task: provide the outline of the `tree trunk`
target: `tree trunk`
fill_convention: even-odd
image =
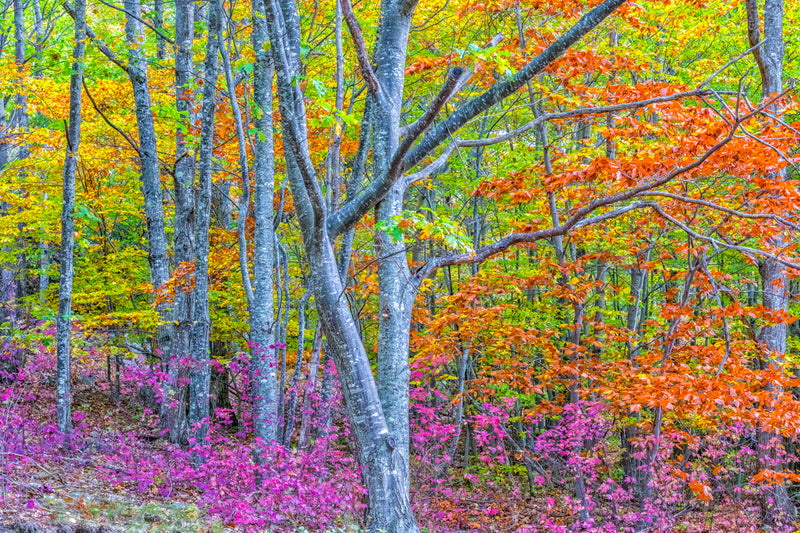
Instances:
[[[253,262],[254,284],[254,297],[250,310],[251,374],[253,389],[253,414],[256,439],[260,439],[263,444],[269,444],[278,439],[277,428],[277,370],[274,359],[274,299],[273,288],[274,242],[275,238],[273,216],[274,178],[273,103],[273,61],[268,48],[268,34],[263,3],[254,1],[252,42],[256,55],[253,73],[254,79],[253,97],[255,110],[254,121],[257,132],[254,141],[254,257]],[[258,462],[260,456],[256,445],[255,457]]]
[[[375,251],[378,268],[379,296],[379,335],[377,361],[377,376],[381,404],[389,433],[394,440],[393,460],[399,481],[396,497],[408,502],[409,436],[409,381],[410,371],[408,362],[411,315],[417,288],[415,284],[408,282],[411,278],[403,238],[396,240],[385,232],[377,231],[375,237]],[[375,47],[375,63],[381,67],[375,73],[387,101],[373,106],[373,163],[376,175],[387,173],[399,144],[400,133],[399,129],[404,81],[404,72],[407,44],[413,10],[403,10],[400,3],[385,3]],[[387,222],[403,213],[405,184],[402,180],[394,184],[376,210],[376,220]],[[417,527],[409,510],[407,519],[396,522],[416,531]],[[387,524],[394,524],[390,518]]]
[[[783,21],[784,11],[783,0],[765,0],[763,11],[763,46],[753,50],[762,80],[762,101],[783,91],[783,73],[784,51]],[[781,529],[790,526],[797,515],[797,511],[788,493],[785,483],[781,482],[762,489],[762,510],[765,527]],[[762,288],[762,306],[771,311],[788,311],[788,280],[780,264],[772,259],[762,259],[759,264]],[[783,363],[786,350],[787,324],[780,323],[762,327],[758,337],[758,341],[765,353],[768,367],[780,367]],[[770,430],[761,430],[758,437],[761,457],[765,468],[781,471],[784,465],[776,462],[775,451],[766,447],[772,442],[780,446],[780,434]],[[747,0],[748,36],[752,47],[761,42],[758,7],[756,0]],[[772,238],[770,245],[780,247],[785,244],[783,235]],[[780,107],[776,104],[769,107],[776,114],[780,114]],[[785,173],[778,173],[773,177],[779,180],[786,179]],[[770,391],[777,395],[782,392],[778,387],[770,387]]]
[[[190,378],[189,421],[193,429],[194,445],[205,445],[208,429],[210,378],[209,336],[210,332],[208,267],[210,244],[209,240],[215,118],[219,51],[222,46],[221,30],[222,11],[218,1],[210,7],[205,65],[205,82],[203,88],[203,101],[198,181],[195,245],[195,296],[191,339],[192,367]]]
[[[287,171],[309,266],[309,278],[329,348],[335,362],[368,490],[368,530],[415,533],[419,530],[409,505],[408,442],[408,339],[413,298],[421,279],[410,275],[402,242],[398,244],[381,232],[376,232],[380,294],[380,315],[378,369],[380,394],[357,326],[349,308],[331,240],[351,227],[364,215],[375,208],[378,220],[386,220],[402,211],[405,186],[402,171],[414,166],[467,121],[513,93],[625,1],[605,0],[510,80],[504,80],[479,97],[462,106],[435,127],[412,149],[411,144],[432,121],[454,89],[463,71],[454,68],[445,89],[416,131],[399,145],[399,124],[408,36],[415,0],[383,0],[374,56],[378,71],[371,67],[357,23],[348,2],[342,1],[343,15],[356,39],[360,65],[367,82],[372,107],[373,159],[374,177],[368,188],[331,216],[309,152],[304,99],[301,84],[295,83],[302,72],[299,15],[295,0],[265,0],[265,13],[277,75],[277,84]]]
[[[314,419],[312,398],[315,392],[322,349],[322,334],[321,324],[318,322],[316,327],[312,345],[311,357],[309,363],[308,374],[303,387],[304,390],[301,413],[301,423],[298,447],[303,449],[308,442],[311,436],[311,428]]]
[[[147,57],[142,53],[140,44],[145,39],[140,0],[125,0],[124,7],[127,13],[125,27],[129,58],[127,71],[133,90],[139,141],[139,156],[149,247],[148,257],[154,294],[158,300],[160,289],[168,282],[170,277],[159,167],[157,143],[153,118],[147,70]],[[163,425],[170,430],[170,434],[177,434],[183,425],[182,411],[176,408],[176,403],[181,403],[180,399],[175,398],[174,388],[176,382],[163,384],[165,389],[161,412]],[[156,348],[162,352],[164,367],[171,369],[173,365],[170,360],[171,344],[171,328],[169,324],[171,318],[164,304],[160,304],[157,308],[164,323],[157,328]]]
[[[190,116],[193,93],[190,85],[192,72],[192,47],[194,35],[194,8],[192,0],[177,0],[175,4],[175,90],[176,108],[182,119],[176,130],[176,158],[173,183],[175,208],[174,227],[174,262],[178,271],[185,271],[194,260],[195,203],[194,192],[194,158],[188,151],[186,136],[191,125]],[[176,400],[183,398],[189,371],[186,365],[181,362],[191,358],[191,341],[193,326],[193,292],[187,276],[181,276],[176,282],[173,303],[173,313],[174,327],[171,346],[169,351],[171,360],[169,375],[174,382]],[[182,428],[178,425],[170,428],[169,438],[172,443],[179,443],[184,437]],[[178,401],[169,417],[178,424],[185,409],[182,401]],[[198,275],[195,271],[195,281]]]
[[[71,316],[72,289],[74,273],[74,225],[75,179],[80,138],[82,86],[85,51],[85,35],[86,5],[85,0],[76,0],[74,4],[75,17],[74,26],[75,43],[73,53],[72,72],[70,82],[70,106],[66,153],[63,176],[63,192],[59,290],[59,307],[57,321],[57,392],[56,396],[57,422],[59,431],[65,434],[72,433],[71,411],[70,364]]]
[[[298,334],[296,358],[290,388],[290,393],[285,412],[285,425],[281,442],[283,446],[289,446],[291,442],[291,437],[296,421],[297,391],[302,370],[302,366],[304,355],[306,318],[306,305],[311,295],[311,291],[309,289],[298,302]]]
[[[797,511],[788,493],[785,483],[777,483],[762,489],[762,509],[764,525],[770,529],[782,530],[793,523],[797,515]],[[762,284],[762,306],[771,311],[788,312],[788,279],[781,266],[777,261],[766,259],[760,262],[759,268]],[[769,368],[780,368],[785,361],[786,346],[788,326],[784,323],[763,326],[759,334],[758,341],[766,356],[765,360]],[[776,446],[782,448],[781,435],[773,430],[762,430],[758,432],[759,452],[763,468],[779,471],[783,470],[788,466],[777,459]],[[779,386],[772,385],[767,387],[776,396],[782,392]]]

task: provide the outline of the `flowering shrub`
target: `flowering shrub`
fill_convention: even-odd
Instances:
[[[411,502],[422,527],[431,532],[480,531],[558,532],[709,531],[757,531],[761,525],[759,515],[778,485],[800,481],[786,466],[798,460],[776,435],[765,434],[740,419],[711,426],[694,427],[668,423],[657,440],[646,425],[619,414],[603,401],[579,401],[555,408],[521,410],[519,398],[509,395],[477,401],[464,394],[458,419],[459,401],[452,401],[443,389],[416,387],[411,389],[410,436]],[[3,341],[3,361],[16,361],[0,379],[0,499],[5,508],[41,509],[43,498],[58,490],[61,478],[87,476],[132,500],[194,503],[214,522],[245,531],[340,531],[363,521],[366,498],[346,419],[341,418],[341,398],[332,364],[325,365],[329,377],[313,388],[297,383],[297,415],[317,426],[303,448],[254,442],[251,419],[249,361],[246,353],[213,363],[215,372],[229,372],[232,404],[216,409],[206,445],[183,448],[165,443],[158,429],[158,415],[139,393],[149,389],[158,404],[169,376],[140,356],[129,355],[121,361],[118,404],[112,400],[114,379],[103,379],[104,347],[76,334],[79,347],[73,368],[73,435],[65,439],[54,426],[54,328],[44,323]],[[619,433],[632,425],[638,428],[630,450],[621,449]],[[260,447],[261,465],[253,461],[253,448]],[[425,382],[424,374],[415,369],[414,382]],[[31,472],[39,472],[46,481],[31,481]],[[302,424],[293,424],[295,438]]]

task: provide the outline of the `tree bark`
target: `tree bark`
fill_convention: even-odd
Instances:
[[[369,500],[368,523],[369,531],[414,532],[419,530],[409,505],[408,446],[408,341],[412,305],[419,280],[410,275],[403,246],[381,232],[376,232],[380,293],[378,376],[381,386],[379,395],[363,342],[344,296],[344,286],[331,240],[348,229],[377,205],[377,220],[387,220],[402,210],[405,186],[401,178],[403,172],[415,164],[470,119],[516,91],[518,81],[524,84],[617,8],[625,0],[608,0],[593,10],[510,81],[504,80],[475,100],[463,106],[437,126],[411,151],[411,145],[446,102],[462,71],[454,69],[437,103],[425,116],[427,120],[399,143],[399,127],[407,41],[415,0],[384,0],[374,55],[378,76],[365,57],[364,42],[348,2],[342,0],[343,13],[357,45],[360,67],[367,81],[372,106],[373,162],[375,177],[367,189],[334,213],[330,214],[309,153],[304,98],[300,84],[294,82],[301,75],[299,14],[294,0],[264,0],[266,19],[276,65],[278,94],[288,175],[310,270],[309,277],[328,345],[336,364],[357,447],[359,463],[364,467]]]
[[[273,217],[274,177],[273,104],[273,60],[268,47],[269,42],[263,2],[255,1],[253,5],[253,30],[251,38],[256,55],[253,73],[254,79],[254,121],[257,132],[254,140],[254,257],[253,262],[254,284],[254,297],[250,310],[251,378],[253,385],[253,403],[255,436],[264,444],[269,444],[278,439],[277,428],[277,368],[275,363],[274,340],[274,305],[273,282],[274,257],[273,253],[275,238]],[[256,461],[261,460],[257,445],[255,451]]]
[[[209,305],[209,285],[208,268],[210,244],[209,238],[213,163],[214,129],[216,105],[218,67],[218,57],[222,44],[221,32],[222,10],[220,2],[215,2],[209,10],[207,45],[205,61],[205,82],[203,88],[203,100],[198,180],[195,244],[195,296],[191,339],[192,367],[190,378],[189,407],[189,420],[195,445],[205,445],[208,428],[210,379],[210,363],[209,342],[210,328]]]
[[[85,33],[86,5],[85,0],[76,0],[74,4],[75,17],[74,26],[75,42],[73,52],[72,74],[70,80],[70,105],[66,152],[63,175],[63,190],[59,292],[59,307],[57,319],[57,388],[56,397],[57,425],[60,432],[67,434],[72,433],[71,412],[70,357],[72,288],[74,273],[74,226],[75,178],[80,138],[82,87],[86,37]]]
[[[311,436],[311,427],[313,424],[313,410],[312,397],[315,391],[318,377],[323,342],[322,341],[323,335],[320,322],[316,325],[312,346],[311,357],[309,363],[308,374],[303,387],[304,390],[301,413],[301,423],[298,447],[303,448],[306,446]]]
[[[297,390],[299,383],[304,355],[306,319],[306,305],[311,295],[311,291],[307,291],[298,302],[298,344],[290,389],[290,393],[285,412],[285,417],[284,429],[281,442],[284,447],[290,445],[292,433],[296,422]]]
[[[176,158],[173,181],[175,210],[174,225],[174,264],[180,270],[187,269],[194,261],[195,202],[194,193],[194,158],[189,152],[186,140],[190,126],[191,106],[193,94],[190,84],[193,66],[192,49],[194,34],[194,8],[192,0],[177,0],[175,4],[175,92],[176,108],[180,117],[176,132]],[[169,374],[173,383],[176,400],[184,397],[185,382],[190,370],[181,361],[191,359],[191,339],[193,331],[193,298],[196,288],[192,289],[185,276],[176,281],[173,303],[174,328],[171,347],[169,351],[171,359]],[[170,427],[169,439],[174,443],[180,442],[184,437],[181,427]],[[181,418],[176,411],[170,411],[170,418],[177,422]],[[183,402],[174,407],[180,412],[184,411]],[[195,282],[198,275],[195,271]]]
[[[142,53],[140,44],[145,39],[140,0],[125,0],[124,8],[127,13],[125,28],[129,59],[127,71],[133,90],[139,141],[139,156],[149,247],[148,257],[154,293],[158,299],[159,292],[170,278],[158,156],[157,143],[153,118],[147,70],[147,57]],[[165,389],[161,412],[163,426],[169,429],[171,434],[179,434],[184,422],[181,410],[176,408],[174,404],[183,402],[175,398],[174,383],[164,383]],[[161,350],[164,366],[170,368],[171,337],[170,316],[162,302],[157,308],[163,323],[157,328],[156,349]]]
[[[783,0],[765,0],[763,11],[763,31],[764,43],[762,47],[753,49],[753,53],[759,68],[762,84],[762,100],[781,92],[783,88],[783,73],[784,51],[783,24],[784,9]],[[759,263],[762,288],[762,306],[771,311],[788,311],[789,289],[787,277],[778,261],[763,258]],[[762,509],[764,525],[768,528],[782,529],[791,525],[798,514],[784,482],[764,488],[762,494]],[[765,352],[768,368],[780,368],[784,362],[788,329],[785,323],[764,326],[760,332],[757,340]],[[770,443],[776,441],[780,444],[781,434],[770,430],[760,430],[758,437],[763,467],[781,471],[783,465],[776,464],[775,451],[767,447]],[[759,35],[758,6],[756,0],[747,0],[746,4],[748,16],[748,36],[752,44],[760,42]],[[770,244],[779,247],[784,244],[784,236],[780,235],[771,239]],[[780,387],[769,387],[770,391],[777,395],[781,393]],[[781,111],[778,104],[770,106],[777,115]],[[785,173],[777,173],[773,179],[785,179]]]

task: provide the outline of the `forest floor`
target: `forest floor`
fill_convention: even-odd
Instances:
[[[97,428],[103,427],[106,434],[139,429],[134,408],[123,403],[115,404],[108,396],[91,386],[78,384],[73,387],[74,399],[73,410],[87,414],[83,421],[89,437],[82,449],[64,449],[62,455],[55,449],[50,454],[32,453],[30,457],[18,452],[0,451],[0,464],[5,463],[5,475],[0,478],[0,532],[40,533],[110,533],[118,531],[143,532],[224,532],[232,529],[209,519],[193,502],[192,494],[175,493],[167,497],[152,497],[148,493],[120,484],[111,484],[103,473],[115,465],[104,464],[99,469],[97,461],[104,458],[92,452],[102,451],[103,439]],[[163,452],[163,444],[156,440],[143,439],[142,446],[150,448],[153,453]],[[49,421],[43,419],[51,414],[49,409],[40,411],[33,419],[44,427]]]

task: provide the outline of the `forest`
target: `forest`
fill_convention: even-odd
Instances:
[[[800,240],[800,3],[780,0],[129,0],[0,0],[0,531],[33,533],[194,532],[446,533],[793,532],[800,528]]]

